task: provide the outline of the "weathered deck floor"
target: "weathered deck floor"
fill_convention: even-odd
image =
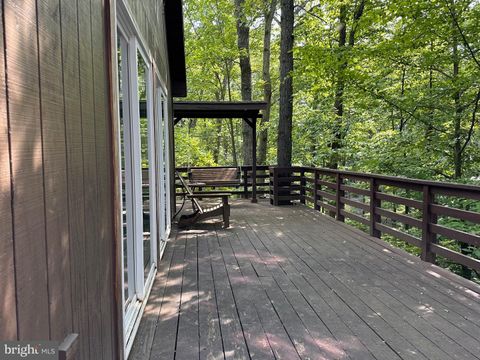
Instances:
[[[254,204],[244,201],[235,201],[232,207],[231,228],[226,231],[209,223],[194,230],[180,232],[167,248],[131,354],[130,359],[341,359],[480,359],[480,288],[446,272],[393,248],[356,230],[302,206],[274,207],[265,202]]]

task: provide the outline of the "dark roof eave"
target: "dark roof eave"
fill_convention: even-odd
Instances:
[[[172,97],[187,97],[186,75],[186,71],[183,20],[183,13],[182,0],[165,0],[165,13],[166,29],[168,54],[169,70],[171,82]]]
[[[177,118],[262,118],[260,111],[266,109],[268,103],[261,101],[224,102],[222,100],[217,102],[174,102],[173,107],[174,117]]]

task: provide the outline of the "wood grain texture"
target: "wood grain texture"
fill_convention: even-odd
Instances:
[[[145,1],[127,0],[124,2],[128,3],[129,7],[141,33],[142,38],[145,42],[145,46],[147,46],[152,53],[155,63],[161,77],[165,80],[169,79],[168,58],[167,48],[165,32],[164,1],[147,0]],[[161,36],[158,34],[164,34]]]
[[[124,332],[123,321],[124,317],[123,306],[123,277],[122,260],[123,250],[122,227],[122,199],[121,182],[122,184],[120,149],[121,145],[118,134],[120,133],[120,121],[118,108],[119,98],[117,87],[118,72],[117,55],[117,43],[116,0],[106,0],[105,3],[106,54],[107,62],[106,70],[108,82],[108,116],[109,122],[107,126],[110,136],[110,156],[109,160],[111,171],[111,185],[113,213],[112,246],[111,245],[112,259],[113,294],[111,298],[112,304],[113,317],[111,326],[114,337],[114,354],[116,358],[123,359],[125,346],[123,336]]]
[[[65,115],[66,146],[68,169],[68,208],[72,282],[73,332],[79,333],[79,355],[81,359],[88,358],[89,350],[89,330],[87,301],[86,270],[86,255],[85,244],[86,240],[84,195],[84,170],[81,103],[79,68],[79,54],[77,6],[77,0],[62,0],[61,6],[62,32],[64,99]]]
[[[18,338],[31,340],[48,338],[50,332],[45,227],[45,207],[43,172],[44,160],[43,156],[40,105],[36,12],[35,1],[24,1],[20,2],[11,0],[4,3],[6,61],[10,126],[11,136],[11,150],[13,190],[14,194],[13,207],[15,234],[15,253],[17,310]]]
[[[110,163],[110,135],[104,1],[53,0],[3,1],[0,16],[1,37],[0,42],[0,158],[0,291],[2,295],[0,333],[2,339],[54,340],[61,341],[70,333],[78,333],[78,359],[117,359],[118,334],[113,319],[114,306],[112,177]]]
[[[150,341],[139,348],[135,345],[143,339],[137,337],[131,354],[132,358],[169,359],[177,358],[346,359],[479,359],[480,341],[476,335],[480,330],[480,287],[473,285],[467,289],[460,278],[452,274],[447,275],[440,269],[359,231],[305,206],[273,207],[262,201],[255,205],[243,199],[232,203],[232,227],[224,230],[218,224],[206,223],[188,231],[180,231],[176,239],[168,244],[167,251],[173,253],[172,264],[161,268],[148,307],[153,310],[141,322],[139,333],[150,339],[149,331],[155,332],[150,350],[146,347]],[[142,348],[143,358],[134,351]],[[156,332],[152,329],[156,317]]]
[[[105,14],[104,1],[100,0],[91,0],[91,8],[92,40],[92,52],[94,92],[95,139],[97,184],[97,214],[101,220],[98,224],[98,234],[97,243],[98,247],[97,266],[100,272],[101,299],[100,303],[101,311],[103,347],[103,359],[116,358],[114,349],[113,318],[113,258],[112,248],[113,244],[113,212],[111,172],[110,159],[111,153],[109,117],[109,110],[106,66],[107,62],[106,55],[105,27],[104,18]]]
[[[40,84],[42,129],[43,137],[45,209],[46,216],[47,265],[49,288],[49,307],[51,331],[50,336],[52,340],[61,341],[72,331],[72,316],[71,293],[69,217],[68,210],[68,183],[65,142],[65,120],[63,87],[62,44],[60,22],[60,1],[40,0],[37,2]]]
[[[11,340],[15,340],[17,336],[17,327],[15,293],[15,276],[13,240],[12,213],[12,197],[10,165],[10,148],[8,134],[9,129],[7,107],[6,81],[5,74],[5,65],[3,35],[4,28],[3,23],[3,8],[0,8],[0,27],[1,31],[0,42],[0,142],[0,229],[0,293],[3,300],[0,306],[0,339]]]
[[[100,297],[102,293],[102,269],[99,264],[105,260],[100,257],[99,225],[100,217],[97,213],[98,189],[96,147],[96,131],[94,97],[94,88],[92,38],[91,7],[90,1],[78,1],[79,51],[79,67],[82,125],[84,187],[83,191],[85,215],[86,261],[85,276],[87,280],[87,307],[89,314],[89,358],[103,358],[103,341],[102,322],[101,301]]]

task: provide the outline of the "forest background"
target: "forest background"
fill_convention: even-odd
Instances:
[[[478,120],[477,115],[480,98],[480,36],[480,5],[478,1],[452,0],[387,1],[383,0],[319,1],[296,1],[294,8],[293,72],[292,163],[436,180],[474,183],[479,180],[480,161]],[[280,63],[280,5],[277,0],[186,0],[184,5],[188,91],[188,100],[265,100],[270,104],[258,132],[258,164],[276,164],[279,114]],[[251,158],[249,140],[241,120],[187,120],[176,126],[176,166],[205,166],[250,164]]]

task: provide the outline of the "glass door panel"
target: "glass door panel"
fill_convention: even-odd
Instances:
[[[127,312],[129,306],[135,299],[135,278],[134,273],[135,269],[134,258],[134,234],[133,227],[134,225],[132,208],[133,204],[132,172],[131,143],[129,96],[128,65],[128,45],[126,39],[118,32],[117,42],[119,101],[119,130],[120,158],[119,160],[121,177],[121,196],[122,226],[121,230],[123,250],[122,263],[123,261],[124,291],[123,295],[125,312]]]
[[[169,166],[169,155],[168,150],[169,138],[167,104],[167,99],[161,87],[157,87],[157,99],[156,103],[157,109],[157,114],[158,118],[156,123],[158,127],[157,138],[158,163],[159,173],[158,181],[159,189],[158,197],[159,211],[158,215],[160,227],[160,254],[165,247],[169,235],[170,227],[170,209],[169,178],[168,174]]]
[[[150,76],[150,70],[141,52],[137,49],[138,92],[139,110],[140,152],[142,187],[142,206],[143,232],[142,236],[143,246],[143,267],[145,284],[155,261],[154,254],[154,249],[156,229],[155,182],[154,136],[152,119],[150,107],[150,89],[151,85]]]

